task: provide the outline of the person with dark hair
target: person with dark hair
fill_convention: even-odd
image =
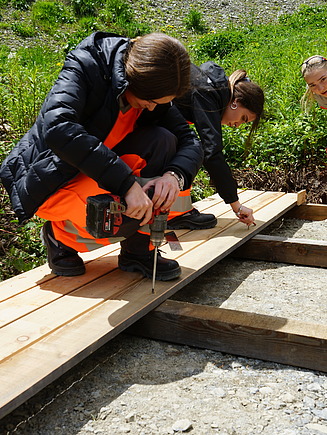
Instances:
[[[155,208],[165,212],[172,208],[177,213],[184,213],[183,201],[179,201],[180,190],[187,189],[191,184],[202,162],[203,152],[199,141],[171,101],[185,93],[190,86],[190,59],[185,47],[176,39],[160,33],[149,34],[133,40],[109,33],[96,32],[84,40],[67,55],[64,65],[54,85],[45,99],[36,122],[15,147],[1,166],[0,175],[21,224],[36,214],[46,220],[41,233],[42,239],[47,248],[48,261],[53,273],[68,277],[85,273],[85,266],[78,252],[85,252],[117,241],[121,241],[121,252],[118,259],[118,266],[125,271],[139,271],[145,276],[152,277],[153,255],[148,228],[143,227],[151,220]],[[128,205],[121,230],[111,238],[94,238],[86,229],[86,206],[88,197],[109,192],[123,197]],[[168,280],[178,277],[181,271],[176,261],[158,256],[156,279]],[[138,177],[149,179],[142,188]],[[151,199],[146,192],[153,187],[153,195]]]
[[[222,124],[231,127],[239,127],[242,123],[253,122],[248,141],[257,127],[263,112],[264,96],[262,89],[249,79],[245,70],[236,70],[228,78],[222,68],[210,60],[199,67],[191,63],[191,89],[180,98],[176,98],[174,102],[186,120],[193,124],[200,138],[204,152],[204,167],[208,172],[212,182],[221,198],[230,205],[240,221],[248,225],[254,224],[253,210],[240,203],[237,192],[237,184],[223,154]],[[193,228],[210,228],[216,224],[213,215],[199,213],[197,209],[191,208],[188,212],[170,220],[168,224],[170,229]]]

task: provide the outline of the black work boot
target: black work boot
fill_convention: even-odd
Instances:
[[[193,229],[191,230],[206,229],[212,228],[217,225],[217,220],[215,216],[211,214],[200,213],[197,209],[193,208],[192,210],[188,212],[176,217],[172,219],[167,222],[167,228],[170,229]]]
[[[121,251],[118,257],[118,265],[121,270],[129,272],[141,272],[145,276],[152,279],[155,250],[149,251],[149,236],[144,234],[137,233],[121,242]],[[174,279],[180,276],[181,272],[181,269],[177,261],[168,259],[162,257],[159,251],[158,252],[156,270],[156,280],[166,281]]]
[[[75,276],[80,275],[85,273],[85,266],[83,260],[78,256],[77,251],[71,248],[56,240],[53,232],[51,222],[47,221],[44,225],[41,231],[41,237],[42,243],[46,246],[47,250],[48,263],[53,273],[60,276]]]

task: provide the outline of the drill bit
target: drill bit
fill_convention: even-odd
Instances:
[[[152,293],[155,293],[154,289],[156,276],[157,263],[158,259],[158,249],[162,244],[164,240],[165,236],[165,231],[167,227],[167,221],[168,213],[162,213],[159,209],[154,211],[154,215],[151,223],[150,224],[150,240],[153,246],[155,247],[154,254],[153,272],[152,277]]]
[[[158,248],[156,245],[154,252],[154,261],[153,268],[152,285],[152,294],[156,293],[155,292],[154,287],[155,289],[155,284],[156,270],[157,262]]]

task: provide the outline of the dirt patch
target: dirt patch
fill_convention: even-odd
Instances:
[[[295,169],[290,168],[288,169],[269,172],[248,170],[234,170],[233,174],[238,183],[239,187],[257,190],[262,190],[281,191],[289,193],[294,192],[298,192],[302,190],[307,190],[307,203],[327,204],[327,169],[311,168],[303,168]]]

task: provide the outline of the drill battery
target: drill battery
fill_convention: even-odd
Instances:
[[[86,229],[94,238],[108,238],[116,235],[119,230],[123,220],[122,212],[123,214],[126,210],[126,203],[120,196],[109,194],[98,194],[100,195],[90,196],[87,199],[86,222]]]

